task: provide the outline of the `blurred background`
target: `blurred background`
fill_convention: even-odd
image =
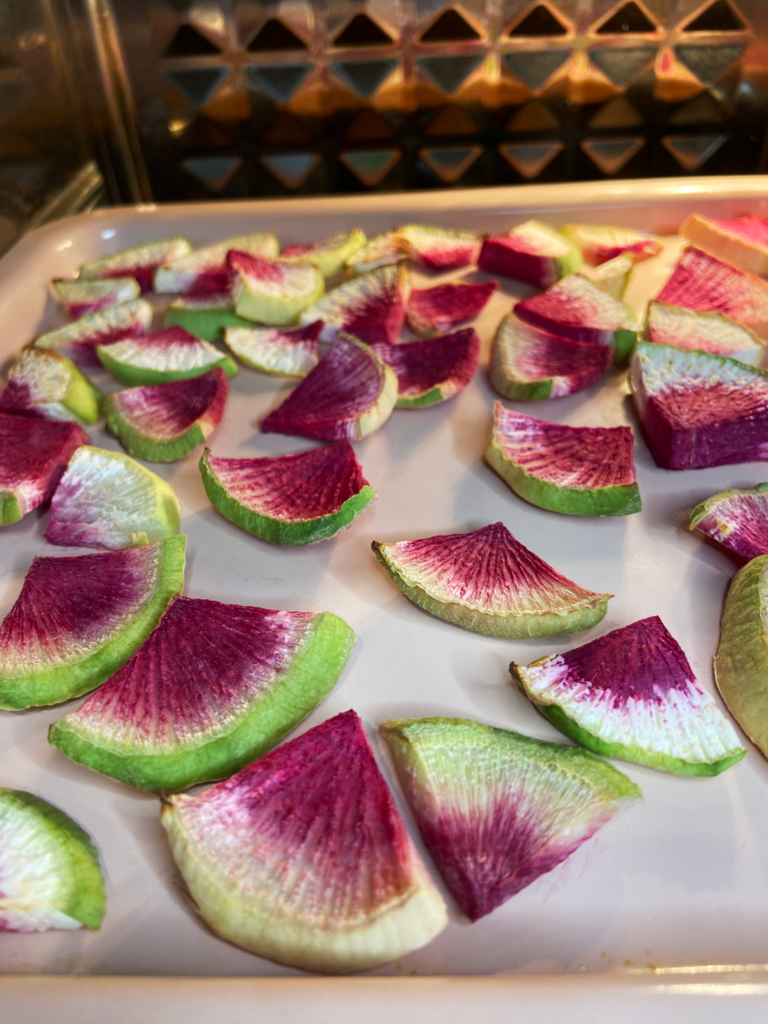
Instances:
[[[100,204],[453,188],[596,179],[766,172],[768,98],[768,0],[461,0],[278,0],[3,0],[0,4],[0,253],[32,226]]]

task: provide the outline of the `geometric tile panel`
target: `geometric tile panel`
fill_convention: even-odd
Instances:
[[[361,97],[368,98],[374,95],[384,81],[397,66],[397,61],[393,59],[384,59],[382,60],[350,61],[337,61],[332,64],[332,68],[342,81]]]
[[[609,175],[617,174],[644,145],[644,138],[615,138],[586,139],[581,142],[581,148],[604,174]]]
[[[620,87],[626,87],[636,76],[656,56],[656,47],[639,47],[637,48],[609,48],[593,49],[590,53],[590,59],[606,76],[612,83]]]
[[[165,76],[173,85],[180,92],[196,106],[204,106],[228,75],[229,71],[228,67],[214,67],[212,68],[186,69],[166,71]]]
[[[349,170],[364,184],[370,187],[376,187],[400,160],[402,155],[401,150],[389,150],[346,152],[340,154],[340,159]]]
[[[511,38],[535,38],[561,36],[568,34],[568,28],[557,16],[550,7],[541,3],[536,5],[506,33]]]
[[[691,135],[667,136],[662,139],[662,143],[685,171],[692,172],[698,170],[723,144],[728,136],[721,135]]]
[[[320,155],[316,153],[294,153],[281,155],[263,155],[259,160],[288,190],[295,190],[301,187],[320,162]]]
[[[393,40],[381,26],[364,13],[356,14],[336,37],[332,44],[337,47],[364,47],[391,44]]]
[[[503,144],[499,147],[501,153],[515,170],[523,177],[528,180],[532,180],[538,177],[542,172],[564,148],[564,144],[559,141],[533,143]]]
[[[699,15],[695,17],[682,29],[686,32],[736,32],[745,30],[747,26],[742,17],[727,0],[717,0],[705,8]]]
[[[422,57],[418,59],[419,66],[442,92],[449,94],[456,92],[476,69],[481,65],[483,59],[482,55],[455,55],[451,56],[431,57]]]
[[[482,146],[476,145],[467,147],[423,148],[419,150],[419,156],[436,175],[447,184],[455,184],[476,161],[482,152]]]
[[[719,75],[741,58],[746,48],[745,44],[730,44],[726,45],[681,45],[676,48],[675,52],[680,61],[703,83],[709,84],[715,81]]]
[[[178,29],[161,55],[166,58],[173,57],[180,57],[199,56],[220,53],[221,49],[191,25],[183,23]]]
[[[461,13],[454,8],[447,8],[421,35],[419,40],[423,43],[439,43],[472,41],[480,39],[480,35]]]
[[[506,129],[510,132],[536,132],[557,130],[560,126],[560,122],[552,110],[539,100],[534,100],[517,111],[507,124]]]
[[[214,193],[222,191],[229,183],[243,163],[242,157],[234,156],[230,157],[210,157],[188,158],[181,161],[181,166]]]
[[[275,18],[270,18],[256,34],[248,46],[247,51],[251,53],[268,52],[278,52],[296,50],[307,50],[307,43],[281,21]]]
[[[592,129],[635,128],[643,125],[643,117],[639,112],[625,96],[619,96],[609,101],[596,112],[589,120],[588,127]]]
[[[622,5],[611,15],[599,25],[595,31],[599,34],[642,34],[653,33],[657,30],[657,26],[646,11],[634,0],[630,0]]]
[[[246,69],[249,79],[277,102],[281,103],[289,101],[313,69],[310,63],[297,63],[295,64],[284,64],[251,66]]]
[[[570,50],[537,50],[530,52],[518,51],[504,54],[504,62],[510,71],[526,85],[530,90],[539,90],[545,83],[563,64],[570,56]]]

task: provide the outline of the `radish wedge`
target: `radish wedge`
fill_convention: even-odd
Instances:
[[[53,349],[29,347],[21,352],[8,370],[8,383],[0,395],[0,412],[26,412],[54,420],[73,420],[92,425],[98,421],[104,396],[77,368],[73,363]]]
[[[521,281],[541,289],[548,288],[562,278],[579,270],[583,262],[578,250],[555,229],[532,219],[512,229],[508,235],[485,239],[477,262],[480,270]]]
[[[501,522],[468,533],[438,536],[412,541],[371,544],[374,552],[398,588],[415,604],[434,615],[470,630],[488,635],[516,639],[579,632],[596,624],[605,616],[610,595],[594,593],[578,586],[560,574],[517,541]]]
[[[407,224],[373,238],[348,261],[347,265],[358,273],[367,272],[376,268],[408,259],[420,266],[434,270],[445,270],[459,268],[477,263],[483,238],[477,233],[445,229],[429,225]]]
[[[614,361],[619,364],[628,356],[636,341],[639,326],[630,308],[622,302],[612,297],[596,284],[581,274],[571,274],[541,294],[515,304],[513,311],[519,319],[533,326],[566,339],[586,343],[609,345],[614,349]]]
[[[494,390],[506,398],[516,400],[541,400],[566,396],[581,391],[597,382],[607,371],[614,358],[610,346],[579,343],[554,336],[520,321],[513,313],[509,313],[501,322],[494,339],[489,370],[490,380]]]
[[[444,904],[410,837],[373,756],[358,716],[352,710],[329,720],[266,755],[231,778],[199,794],[171,796],[161,813],[175,860],[206,922],[223,938],[258,955],[299,968],[330,973],[361,971],[397,958],[428,943],[448,923]]]
[[[691,246],[684,250],[669,279],[657,297],[659,302],[672,306],[679,306],[698,311],[708,311],[720,313],[750,328],[762,337],[768,338],[768,283],[755,275],[746,272]]]
[[[279,251],[279,244],[275,235],[266,232],[235,237],[194,251],[156,267],[154,273],[154,291],[158,293],[175,293],[186,294],[192,291],[199,295],[205,294],[230,293],[230,276],[226,256],[231,249],[254,256],[270,259],[276,257]]]
[[[353,337],[342,334],[314,369],[298,385],[281,404],[261,422],[261,433],[281,433],[325,440],[358,440],[382,426],[393,410],[397,401],[398,383],[396,375],[370,348]]]
[[[356,636],[345,622],[331,613],[292,612],[176,597],[163,615],[155,631],[125,666],[88,698],[78,710],[50,726],[49,741],[72,760],[138,788],[153,791],[172,791],[228,776],[272,748],[287,732],[296,727],[333,688],[346,664]]]
[[[315,266],[293,265],[252,256],[232,250],[227,257],[229,269],[232,276],[232,292],[236,315],[252,321],[279,326],[295,323],[302,311],[316,303],[324,293],[324,278]]]
[[[695,507],[690,516],[689,529],[699,531],[745,562],[768,553],[768,483],[761,483],[750,489],[742,490],[730,489],[712,496]]]
[[[320,338],[324,341],[333,341],[340,332],[346,332],[366,343],[396,343],[405,319],[406,308],[411,292],[411,276],[406,267],[385,266],[340,285],[302,313],[299,322],[304,326],[321,319],[324,325]]]
[[[303,378],[318,364],[318,339],[322,329],[322,322],[317,321],[304,327],[294,329],[239,327],[227,328],[224,332],[224,339],[227,346],[244,365],[254,370],[272,375]]]
[[[57,279],[51,280],[51,293],[70,319],[75,319],[117,305],[137,299],[142,292],[138,283],[132,276],[101,280]]]
[[[683,651],[656,615],[615,630],[572,651],[542,658],[525,667],[513,664],[509,668],[518,687],[550,722],[567,736],[596,753],[626,760],[670,773],[689,776],[716,776],[742,759],[746,753],[729,721],[723,716],[712,697],[701,689]]]
[[[147,334],[153,320],[153,307],[146,300],[138,299],[85,316],[65,326],[38,336],[32,343],[37,347],[54,349],[80,367],[100,367],[97,351],[98,345],[107,345],[120,339],[141,337]]]
[[[194,336],[181,327],[171,327],[150,334],[142,338],[131,338],[108,345],[98,345],[97,350],[98,358],[112,376],[126,386],[137,386],[158,384],[189,379],[200,376],[220,366],[229,377],[237,373],[237,366],[231,358],[209,343]]]
[[[464,389],[472,378],[477,368],[480,351],[480,342],[473,328],[467,328],[451,334],[418,342],[395,345],[378,344],[370,347],[395,373],[398,380],[398,395],[395,407],[413,409],[427,406],[450,399]]]
[[[307,245],[293,245],[285,248],[280,256],[281,261],[298,265],[315,266],[326,279],[343,271],[346,263],[366,244],[366,236],[362,230],[355,228],[347,232],[341,233],[323,241]]]
[[[252,322],[236,315],[231,295],[227,293],[223,295],[186,295],[175,300],[168,306],[164,318],[164,327],[178,326],[204,341],[213,342],[222,341],[226,327],[252,327]]]
[[[594,267],[582,267],[582,274],[605,291],[615,299],[621,300],[628,286],[633,268],[638,259],[634,254],[625,253]]]
[[[180,507],[175,494],[167,482],[122,453],[84,446],[74,453],[52,499],[49,525],[45,535],[50,543],[66,546],[84,546],[118,550],[156,542],[179,533]]]
[[[137,280],[143,293],[151,291],[153,287],[154,268],[187,255],[192,251],[191,245],[185,237],[175,237],[135,246],[112,255],[94,260],[81,266],[79,273],[80,279],[90,280],[130,276]]]
[[[754,332],[729,317],[717,312],[700,312],[679,306],[669,306],[657,301],[651,301],[648,306],[645,331],[645,340],[689,350],[696,350],[724,356],[731,356],[743,362],[759,362],[764,350],[765,341],[758,339]]]
[[[505,408],[497,401],[494,410],[493,436],[485,455],[487,461],[517,495],[536,506],[569,515],[592,516],[617,516],[639,512],[642,506],[634,468],[632,430],[628,427],[601,428],[577,427],[550,423]]]
[[[452,283],[425,289],[413,289],[408,300],[406,314],[408,325],[415,334],[426,337],[446,333],[463,321],[473,318],[480,313],[498,287],[496,282],[486,282],[479,284]]]
[[[105,407],[108,428],[119,440],[130,456],[148,461],[167,462],[182,458],[192,452],[197,445],[204,443],[221,421],[228,394],[228,378],[220,367],[197,378],[124,390],[108,395]]]
[[[35,557],[25,579],[20,596],[0,627],[0,708],[15,710],[58,703],[77,697],[99,686],[129,659],[151,633],[172,597],[183,587],[186,537],[180,536],[130,550],[63,558]]]
[[[732,219],[711,219],[695,213],[689,216],[678,231],[698,248],[745,271],[762,276],[768,274],[768,219],[754,214]]]
[[[76,423],[58,422],[0,412],[0,526],[13,523],[51,498],[71,458],[80,445],[88,445],[88,435]]]
[[[65,813],[46,801],[27,792],[0,788],[0,876],[4,880],[0,900],[0,932],[40,932],[52,929],[99,929],[105,912],[105,889],[97,851],[88,834]]]
[[[643,795],[629,779],[606,762],[575,747],[537,740],[509,730],[496,729],[473,721],[453,718],[395,719],[379,727],[394,757],[397,774],[420,832],[450,892],[470,920],[477,921],[562,862],[614,816],[622,806]]]
[[[657,466],[673,470],[692,469],[754,461],[768,461],[768,374],[735,360],[697,351],[691,351],[654,343],[643,342],[637,346],[631,361],[630,383],[644,433]]]
[[[660,253],[662,246],[658,240],[636,230],[612,226],[575,224],[569,224],[560,229],[561,234],[580,251],[584,260],[595,265],[603,264],[625,254],[633,256],[640,261]]]
[[[271,543],[294,546],[316,543],[331,538],[351,524],[375,497],[376,493],[366,480],[352,448],[346,440],[305,452],[269,458],[235,459],[215,457],[207,448],[199,463],[206,492],[214,507],[227,519],[247,532]]]

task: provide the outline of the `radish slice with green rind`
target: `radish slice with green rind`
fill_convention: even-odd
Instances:
[[[637,257],[629,253],[625,253],[609,260],[595,267],[582,267],[581,273],[617,300],[621,300],[628,286]]]
[[[740,559],[746,561],[768,554],[768,483],[761,483],[750,489],[741,490],[729,489],[714,495],[696,506],[690,514],[689,524],[690,530],[698,530]]]
[[[263,754],[300,723],[333,688],[345,666],[356,637],[346,622],[331,613],[291,612],[178,597],[172,601],[152,634],[131,660],[84,702],[78,710],[52,725],[48,740],[72,760],[138,788],[153,791],[176,791],[203,782],[225,778]]]
[[[137,280],[143,293],[151,291],[153,286],[153,277],[155,268],[162,264],[181,258],[191,253],[192,247],[188,239],[178,236],[172,238],[160,240],[138,245],[108,256],[91,261],[80,267],[79,274],[80,279],[99,279],[131,276]]]
[[[591,592],[570,581],[517,541],[501,522],[467,533],[436,536],[418,540],[393,543],[373,542],[372,549],[395,584],[411,601],[432,614],[470,630],[488,635],[509,638],[524,638],[577,632],[592,627],[605,616],[610,595]]]
[[[714,777],[742,759],[746,753],[729,721],[723,716],[712,697],[700,688],[686,656],[657,615],[615,630],[575,650],[542,658],[527,666],[510,665],[513,680],[539,711],[563,733],[594,752],[680,775]]]
[[[371,348],[395,373],[398,380],[398,394],[396,407],[412,409],[425,407],[451,398],[464,389],[473,377],[478,365],[480,350],[480,343],[474,329],[468,328],[441,337],[398,345],[375,344]]]
[[[276,328],[227,328],[224,332],[224,339],[227,346],[242,363],[251,369],[271,375],[303,378],[318,364],[318,340],[323,326],[320,320],[303,327],[287,330]]]
[[[306,245],[295,245],[286,247],[280,257],[281,261],[298,265],[308,265],[316,267],[326,278],[333,276],[343,271],[345,266],[366,243],[366,236],[361,229],[355,228],[319,242]]]
[[[138,337],[146,335],[151,325],[154,313],[150,303],[142,298],[90,314],[62,327],[39,335],[34,341],[34,346],[54,349],[80,367],[97,367],[101,365],[97,352],[97,347],[115,342],[121,339]]]
[[[579,224],[568,224],[559,230],[580,252],[583,259],[592,264],[599,265],[626,254],[642,260],[658,254],[662,247],[661,242],[643,233],[631,229],[614,226]]]
[[[361,971],[392,960],[428,943],[447,924],[446,908],[407,830],[377,766],[358,715],[350,711],[329,720],[272,751],[227,780],[199,794],[171,796],[161,812],[173,854],[195,902],[211,928],[223,938],[258,955],[302,969],[334,973]]]
[[[185,294],[191,291],[205,294],[230,293],[230,277],[227,262],[227,255],[230,249],[271,260],[279,254],[279,244],[275,235],[270,233],[256,233],[231,238],[225,241],[199,249],[156,267],[154,273],[154,291],[158,293],[174,293]]]
[[[73,420],[92,425],[99,420],[104,396],[72,362],[52,349],[32,347],[24,348],[9,368],[7,385],[0,395],[0,412],[26,412],[54,420]]]
[[[411,275],[405,266],[384,266],[338,286],[301,314],[299,321],[302,327],[320,319],[324,325],[320,338],[324,341],[333,341],[340,332],[348,333],[366,343],[396,343],[404,322],[407,304],[411,293]]]
[[[0,932],[39,932],[51,929],[100,928],[105,911],[105,889],[97,851],[89,835],[64,812],[41,798],[23,791],[0,788],[0,878],[2,882],[0,893]]]
[[[498,287],[496,282],[487,282],[479,284],[461,283],[451,283],[424,289],[413,289],[408,300],[406,314],[408,325],[415,334],[426,337],[447,333],[461,322],[474,318],[480,313]]]
[[[628,427],[578,427],[549,423],[513,410],[507,410],[497,401],[494,408],[493,435],[485,456],[487,461],[517,495],[536,506],[569,515],[592,516],[617,516],[639,512],[642,506],[634,468],[632,430]]]
[[[541,289],[548,288],[562,278],[579,270],[582,263],[581,255],[576,248],[555,229],[538,221],[530,220],[512,229],[508,235],[485,239],[477,262],[480,270],[521,281]]]
[[[227,260],[232,282],[231,287],[236,315],[255,322],[279,326],[295,323],[300,314],[319,300],[324,292],[324,279],[320,271],[312,265],[294,265],[280,261],[272,261],[230,250]]]
[[[252,327],[252,322],[235,314],[232,296],[228,293],[220,295],[187,295],[174,300],[168,307],[164,316],[164,327],[179,326],[198,338],[208,342],[217,342],[223,339],[224,330],[229,327]]]
[[[98,358],[112,376],[127,386],[138,386],[158,384],[189,379],[199,376],[220,366],[229,377],[237,373],[237,366],[231,358],[208,342],[196,337],[180,327],[172,327],[138,338],[129,338],[107,345],[98,345],[97,350]]]
[[[247,532],[273,543],[293,546],[310,544],[328,539],[350,525],[377,495],[368,483],[349,443],[342,442],[300,453],[274,457],[246,459],[215,457],[207,448],[199,463],[206,492],[214,507],[226,518]]]
[[[142,292],[138,283],[133,277],[121,277],[101,280],[57,279],[51,280],[51,291],[54,298],[70,319],[76,319],[109,307],[137,299]]]
[[[638,787],[608,763],[576,747],[537,740],[509,730],[504,730],[457,718],[392,719],[379,727],[392,753],[399,781],[423,838],[447,886],[466,916],[476,922],[566,859],[628,803],[643,796]]]
[[[58,703],[82,695],[103,683],[134,654],[157,624],[171,598],[182,591],[186,537],[180,536],[129,550],[64,558],[36,557],[26,577],[19,597],[0,628],[0,707],[13,710]]]
[[[656,301],[651,301],[648,306],[645,331],[646,340],[690,350],[697,350],[724,356],[732,356],[744,362],[760,361],[766,343],[759,339],[754,332],[729,317],[717,312],[701,312],[678,306],[672,306]]]

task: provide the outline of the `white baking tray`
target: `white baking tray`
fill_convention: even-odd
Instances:
[[[715,780],[680,778],[617,762],[646,794],[561,865],[475,925],[463,920],[449,899],[451,923],[429,946],[369,974],[402,979],[311,979],[235,948],[210,934],[185,898],[159,821],[157,800],[71,763],[46,743],[47,727],[66,710],[0,713],[0,784],[29,790],[62,807],[95,836],[107,879],[108,909],[101,931],[0,936],[0,1020],[116,1020],[243,1020],[259,1004],[288,1021],[382,1021],[393,1013],[412,1020],[506,1019],[511,1007],[526,1022],[562,1018],[577,1022],[614,1018],[620,1005],[625,1022],[721,1019],[724,994],[736,1000],[725,1012],[731,1020],[765,1020],[763,969],[768,952],[768,765],[757,751]],[[686,511],[714,492],[768,480],[768,466],[756,464],[674,473],[657,470],[637,429],[623,372],[613,371],[601,384],[573,397],[518,406],[550,421],[582,425],[633,425],[643,513],[622,519],[580,519],[539,510],[518,499],[482,461],[494,397],[483,369],[455,400],[422,411],[397,410],[382,429],[355,447],[378,498],[352,527],[331,541],[305,549],[279,548],[254,539],[219,517],[206,500],[195,458],[153,469],[171,481],[183,507],[182,531],[188,535],[187,595],[290,609],[334,610],[351,624],[360,638],[337,688],[300,728],[305,729],[349,707],[361,713],[390,784],[397,789],[374,729],[386,718],[437,714],[467,717],[552,740],[563,739],[510,684],[507,665],[569,648],[647,615],[658,614],[684,648],[704,688],[716,694],[711,669],[724,593],[735,568],[730,558],[685,530]],[[498,234],[532,215],[556,224],[574,220],[622,224],[670,234],[692,210],[724,217],[768,208],[768,182],[761,177],[557,185],[413,195],[113,208],[54,223],[29,235],[0,262],[0,360],[5,361],[35,334],[63,322],[45,287],[51,277],[72,274],[83,261],[143,241],[184,232],[196,246],[249,231],[274,230],[282,243],[312,241],[357,224],[369,234],[415,219]],[[473,528],[499,520],[546,561],[584,587],[615,594],[604,622],[582,635],[515,643],[476,635],[420,612],[395,589],[370,551],[370,540],[396,540]],[[254,456],[304,450],[314,442],[258,432],[257,422],[287,394],[290,384],[242,369],[234,379],[223,422],[209,443],[220,456]],[[43,540],[48,511],[39,511],[0,532],[0,616],[10,609],[33,556],[84,553],[52,547]],[[495,326],[514,300],[531,290],[504,280],[477,324],[486,357]],[[675,242],[662,258],[642,266],[627,298],[637,308],[658,289],[674,258]],[[19,975],[99,975],[101,979],[24,978]],[[102,429],[92,430],[95,445],[118,447]],[[447,279],[416,273],[417,283]]]

